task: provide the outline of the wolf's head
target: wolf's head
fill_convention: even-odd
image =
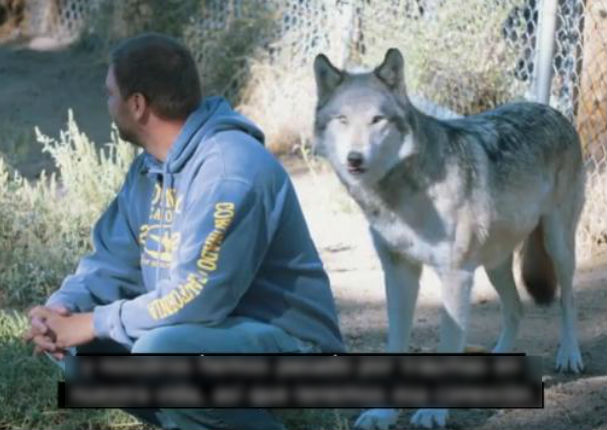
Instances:
[[[406,92],[403,73],[404,63],[401,53],[396,49],[389,49],[386,54],[383,63],[371,71],[364,73],[351,73],[337,69],[323,54],[317,56],[314,63],[318,99],[315,122],[315,138],[318,151],[328,158],[340,175],[354,181],[376,182],[401,160],[415,153],[416,149],[412,137],[410,120],[413,108],[408,99]]]

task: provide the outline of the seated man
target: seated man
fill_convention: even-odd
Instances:
[[[191,353],[340,352],[344,350],[329,281],[310,236],[293,187],[285,170],[263,146],[263,134],[257,126],[231,109],[224,99],[216,97],[201,98],[198,74],[191,54],[175,40],[158,34],[146,34],[124,41],[113,52],[106,80],[108,109],[122,137],[145,150],[132,163],[123,187],[95,225],[93,233],[94,252],[81,260],[75,274],[66,278],[60,289],[50,296],[45,306],[37,306],[30,311],[31,327],[26,337],[35,343],[36,352],[44,351],[60,359],[72,347],[88,352]],[[259,409],[177,409],[157,411],[129,411],[159,425],[171,423],[179,428],[284,428],[268,411]]]

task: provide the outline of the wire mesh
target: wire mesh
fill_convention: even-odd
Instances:
[[[378,64],[388,47],[399,47],[405,56],[407,85],[410,93],[421,94],[432,102],[464,115],[476,113],[516,99],[534,99],[533,79],[536,72],[537,44],[542,0],[463,0],[458,2],[438,0],[200,0],[199,13],[185,22],[184,39],[191,48],[200,67],[203,82],[212,82],[217,69],[231,65],[229,83],[216,90],[233,98],[238,93],[241,107],[278,138],[283,138],[287,128],[299,139],[309,138],[312,122],[301,118],[312,116],[314,100],[311,62],[317,53],[325,52],[337,66]],[[607,138],[607,0],[558,0],[550,104],[558,109],[576,125],[584,148],[587,179],[586,203],[578,232],[578,254],[583,259],[607,251],[606,185]],[[82,30],[87,15],[101,0],[28,0],[31,27],[39,33],[76,34]],[[233,33],[237,39],[249,39],[248,55],[231,55],[224,40],[216,36],[240,28],[246,30]],[[261,103],[266,111],[265,117],[251,106]],[[269,28],[259,36],[258,31],[261,23]],[[265,86],[253,88],[251,83],[265,82]],[[298,130],[291,130],[295,122],[300,125]]]

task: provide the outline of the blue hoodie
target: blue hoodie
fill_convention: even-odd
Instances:
[[[145,332],[161,326],[195,322],[211,326],[221,323],[227,316],[245,316],[275,325],[301,339],[316,343],[325,352],[339,352],[344,350],[329,282],[309,233],[292,184],[285,170],[263,146],[263,134],[253,123],[231,109],[225,99],[214,97],[205,99],[198,109],[190,115],[163,164],[146,152],[134,159],[122,188],[93,229],[94,252],[81,260],[75,274],[67,277],[59,290],[50,297],[46,305],[62,304],[74,312],[93,312],[95,337],[112,339],[128,347]]]

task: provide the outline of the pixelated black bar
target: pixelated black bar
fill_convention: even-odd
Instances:
[[[133,354],[129,355],[82,355],[66,358],[66,383],[60,383],[58,391],[59,408],[169,407],[174,408],[248,408],[355,408],[378,407],[412,408],[427,407],[464,408],[543,408],[543,386],[541,378],[541,358],[515,354],[244,354],[166,355]]]

